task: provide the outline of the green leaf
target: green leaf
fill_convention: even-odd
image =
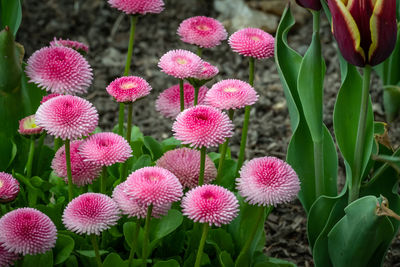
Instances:
[[[164,153],[167,151],[174,149],[181,144],[181,142],[173,137],[169,137],[171,138],[166,139],[161,142],[162,149]]]
[[[56,245],[54,249],[55,258],[54,259],[54,264],[60,264],[66,261],[70,256],[74,248],[75,244],[74,240],[70,237],[66,235],[60,234],[58,234],[57,237]]]
[[[154,161],[155,161],[162,156],[163,152],[162,146],[153,138],[149,136],[145,136],[144,139],[144,145],[149,151],[153,160]]]
[[[105,259],[103,263],[103,267],[128,267],[128,263],[127,262],[122,260],[120,256],[116,253],[110,253]]]
[[[20,25],[22,16],[22,11],[21,4],[20,0],[1,0],[0,3],[0,16],[1,28],[2,30],[5,26],[9,26],[14,36],[15,36]]]
[[[180,267],[179,261],[178,263],[176,260],[172,259],[169,259],[171,260],[164,261],[160,261],[153,265],[155,267]]]
[[[53,254],[52,249],[44,254],[29,255],[29,254],[24,256],[22,262],[21,266],[17,264],[17,266],[30,267],[34,266],[47,267],[53,267]]]
[[[400,86],[388,85],[384,87],[383,97],[383,101],[385,112],[386,117],[389,122],[391,122],[398,116],[400,108]]]
[[[220,251],[225,251],[229,253],[230,254],[234,254],[234,245],[233,240],[230,234],[225,230],[221,228],[217,228],[219,229],[211,229],[209,230],[206,242],[207,243],[212,245],[216,248],[218,256],[222,252]]]
[[[136,226],[137,222],[125,222],[123,226],[123,232],[125,239],[125,240],[130,247],[132,246],[133,237],[134,237],[136,229]]]
[[[222,267],[234,267],[234,261],[233,261],[231,256],[228,252],[224,251],[222,251],[219,255],[219,260]]]
[[[94,258],[96,257],[95,252],[94,250],[76,250],[76,252],[83,256],[89,257],[90,258]],[[100,257],[101,256],[110,252],[103,250],[99,250]]]
[[[40,102],[43,97],[46,93],[46,91],[39,88],[36,84],[28,82],[29,78],[26,75],[24,71],[21,76],[21,86],[22,100],[24,104],[23,106],[24,110],[26,116],[33,114],[35,114],[40,104]],[[24,62],[23,67],[24,70],[26,66]]]
[[[130,170],[130,172],[132,172],[139,169],[147,166],[151,166],[152,165],[152,161],[149,155],[143,154],[145,155],[140,156],[136,162],[135,162]]]
[[[254,267],[296,267],[296,264],[293,263],[282,259],[277,258],[269,257],[262,253],[255,258],[255,260]]]
[[[77,259],[75,255],[70,255],[70,257],[64,262],[64,266],[67,267],[79,267],[79,264]]]
[[[131,142],[132,152],[133,150],[132,154],[137,158],[139,158],[143,153],[142,149],[143,145],[144,145],[142,140],[136,140],[138,141]]]
[[[225,159],[222,171],[222,178],[221,183],[220,185],[232,191],[235,187],[236,186],[235,182],[236,176],[236,169],[237,163],[235,160],[229,159]]]
[[[150,247],[153,249],[161,239],[171,233],[175,230],[181,225],[183,220],[183,216],[182,213],[177,210],[173,209],[170,209],[167,215],[159,219],[152,219],[150,223]]]
[[[20,83],[21,75],[22,73],[20,52],[14,40],[14,36],[10,30],[5,29],[0,31],[0,91],[4,93],[10,94],[14,94]],[[2,4],[5,1],[14,2],[9,0],[2,0]],[[22,107],[18,104],[18,108]]]

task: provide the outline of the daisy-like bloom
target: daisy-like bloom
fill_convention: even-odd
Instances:
[[[268,58],[274,56],[274,37],[268,33],[260,29],[256,28],[246,28],[236,32],[232,34],[228,41],[233,51],[245,56],[260,59]]]
[[[53,93],[66,94],[82,94],[87,92],[87,89],[91,84],[93,77],[91,67],[85,58],[78,52],[71,48],[55,46],[53,47],[44,47],[34,53],[28,60],[26,69],[26,73],[30,79],[30,82],[33,82],[42,88]]]
[[[79,152],[85,160],[99,166],[110,166],[117,162],[122,163],[132,156],[132,150],[126,139],[117,134],[110,132],[103,132],[101,133],[97,133],[89,137],[79,148]]]
[[[247,164],[244,165],[240,171],[240,177],[236,180],[238,192],[245,198],[247,202],[253,205],[265,206],[276,205],[281,203],[285,203],[295,199],[300,189],[300,182],[297,175],[290,165],[280,159],[273,157],[263,157],[250,160]]]
[[[18,132],[23,135],[31,135],[40,134],[43,130],[43,128],[36,125],[35,120],[35,115],[31,115],[29,116],[24,118],[19,121],[19,127]]]
[[[19,259],[19,255],[12,252],[10,252],[3,247],[1,241],[0,243],[0,266],[2,267],[6,267],[14,265],[14,262]]]
[[[183,198],[181,203],[183,215],[185,215],[194,222],[207,223],[211,226],[213,225],[220,226],[223,224],[228,224],[238,215],[239,209],[239,204],[237,199],[233,193],[223,187],[215,185],[202,185],[188,191]]]
[[[223,40],[227,39],[227,32],[222,24],[217,20],[209,17],[201,16],[197,16],[186,19],[182,22],[179,27],[177,32],[183,42],[196,45],[200,47],[207,48],[211,48],[216,46],[220,44]]]
[[[57,230],[54,224],[48,216],[36,209],[32,208],[19,208],[4,215],[0,220],[0,238],[3,248],[10,252],[17,253],[33,255],[46,252],[50,250],[55,246],[57,235]]]
[[[218,74],[219,73],[219,69],[215,66],[214,66],[207,62],[203,61],[203,65],[202,70],[195,78],[199,80],[208,80],[212,78]]]
[[[70,150],[71,166],[72,180],[73,184],[77,185],[78,187],[90,184],[100,175],[101,170],[101,166],[99,166],[87,161],[84,161],[82,157],[79,152],[79,148],[84,141],[80,140],[77,140],[70,143]],[[56,153],[52,161],[51,166],[57,176],[62,177],[66,183],[68,183],[65,149],[65,145],[62,145]]]
[[[117,204],[109,196],[98,193],[86,193],[77,197],[70,202],[65,209],[62,218],[63,223],[66,228],[67,229],[78,234],[85,234],[89,235],[91,234],[100,235],[105,230],[110,228],[111,226],[116,225],[119,218],[119,210]]]
[[[112,197],[119,207],[123,214],[127,215],[130,217],[145,218],[147,214],[147,209],[148,207],[144,205],[139,203],[134,197],[129,196],[126,192],[126,181],[116,186],[113,192]],[[171,207],[171,203],[168,203],[160,205],[154,205],[152,211],[152,216],[156,218],[160,218],[162,216],[166,215]]]
[[[160,112],[164,117],[175,119],[180,112],[180,90],[179,83],[163,91],[158,97],[156,101],[156,110]],[[194,103],[195,90],[193,86],[188,83],[184,83],[184,105],[185,109],[193,107]],[[199,88],[198,100],[198,104],[204,104],[204,99],[208,89],[205,85]]]
[[[41,104],[37,110],[35,120],[37,125],[44,128],[47,132],[49,134],[64,140],[68,139],[73,140],[89,135],[90,133],[94,131],[98,123],[98,113],[94,106],[86,100],[76,96],[67,95],[55,97]]]
[[[109,94],[115,98],[117,102],[133,102],[149,94],[152,89],[148,82],[143,79],[139,77],[133,76],[129,76],[127,77],[122,77],[116,79],[108,85],[106,89]]]
[[[151,205],[156,206],[166,205],[179,200],[183,196],[182,186],[176,176],[166,169],[159,167],[144,167],[130,174],[126,181],[125,190],[126,194],[131,197],[134,197],[138,203],[147,207]]]
[[[183,187],[193,188],[198,186],[200,170],[200,159],[201,153],[197,150],[186,148],[180,148],[166,152],[158,161],[156,165],[166,169],[173,173],[179,180]],[[210,157],[206,154],[205,166],[204,179],[204,183],[210,183],[216,178],[217,174],[217,170],[213,162]]]
[[[164,10],[164,2],[161,0],[108,0],[108,2],[112,7],[117,9],[127,14],[141,14],[143,15],[147,13],[159,13]]]
[[[50,46],[53,47],[68,47],[73,49],[81,53],[87,54],[89,50],[89,47],[86,45],[80,42],[67,39],[68,40],[58,39],[55,36],[53,40],[53,41],[50,42]]]
[[[182,79],[193,77],[195,77],[201,73],[203,68],[203,62],[201,58],[195,54],[189,51],[180,49],[178,50],[172,50],[163,55],[160,59],[158,65],[161,69],[161,70],[167,74],[177,78]]]
[[[4,172],[0,172],[0,203],[7,203],[12,201],[16,198],[18,194],[20,189],[19,186],[19,182],[10,174]]]
[[[258,100],[258,96],[256,92],[253,87],[249,84],[240,80],[234,79],[226,79],[228,80],[223,80],[213,85],[211,89],[206,93],[205,101],[207,104],[222,110],[237,109],[242,108],[246,106],[252,105]]]
[[[62,95],[63,94],[57,94],[55,93],[53,94],[54,93],[43,96],[42,101],[41,99],[40,104],[42,104],[47,101],[55,97]]]
[[[202,105],[199,105],[185,110],[178,115],[172,127],[175,139],[182,141],[182,144],[191,144],[189,145],[195,148],[204,147],[213,147],[218,145],[224,143],[226,138],[230,138],[233,134],[233,126],[232,122],[227,115],[214,107]]]

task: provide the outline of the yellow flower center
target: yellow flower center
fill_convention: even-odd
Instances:
[[[24,123],[24,125],[23,123],[25,129],[34,129],[39,127],[35,124],[35,122],[34,118],[31,118],[27,119]]]
[[[121,89],[126,90],[132,89],[137,87],[138,85],[136,83],[132,82],[127,82],[121,85]]]
[[[183,58],[178,58],[176,61],[178,64],[183,65],[187,64],[187,60]]]
[[[3,181],[0,180],[0,187],[1,189],[4,183],[3,182]]]
[[[224,91],[227,92],[234,92],[238,91],[238,89],[234,87],[228,87],[224,88]]]
[[[258,36],[254,35],[255,36],[251,36],[250,38],[255,41],[257,41],[257,42],[261,40],[262,39]]]
[[[198,25],[196,28],[201,31],[207,31],[211,28],[206,25]]]

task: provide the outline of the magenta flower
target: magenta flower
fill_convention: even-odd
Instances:
[[[210,64],[210,63],[203,61],[203,65],[202,70],[195,78],[199,80],[207,80],[211,79],[219,73],[219,71],[217,67]]]
[[[223,187],[215,185],[203,185],[192,189],[186,193],[182,200],[182,213],[195,222],[207,223],[211,226],[213,225],[220,226],[223,224],[228,224],[238,215],[239,209],[239,204],[237,199],[233,193]]]
[[[172,50],[163,55],[160,59],[158,65],[161,69],[161,70],[167,74],[177,78],[182,79],[193,77],[195,77],[201,73],[203,68],[203,62],[201,58],[195,54],[189,51],[180,49],[178,50]]]
[[[0,244],[0,266],[2,267],[6,267],[14,265],[14,262],[19,259],[19,255],[15,253],[11,252],[10,252],[3,247],[1,241]]]
[[[20,189],[19,186],[19,182],[10,174],[4,172],[0,172],[0,203],[7,203],[12,201],[16,198],[18,194]]]
[[[226,79],[228,80],[223,80],[213,85],[211,89],[206,93],[205,101],[207,104],[222,110],[223,109],[229,110],[230,109],[237,109],[242,108],[246,106],[252,105],[258,100],[258,96],[256,92],[253,87],[249,84],[240,80],[232,79]]]
[[[56,93],[52,94],[54,93],[43,96],[42,101],[41,99],[40,104],[42,104],[50,99],[54,98],[55,97],[63,95],[61,94],[54,94]]]
[[[262,206],[271,205],[275,206],[281,203],[285,203],[295,199],[300,189],[300,182],[297,175],[290,165],[280,159],[273,157],[262,157],[253,159],[243,166],[240,172],[240,177],[236,180],[238,192],[251,204]]]
[[[163,91],[158,97],[156,101],[156,110],[160,112],[164,117],[175,119],[180,112],[180,90],[179,83]],[[195,90],[193,86],[188,83],[184,83],[184,105],[185,109],[193,107],[194,103]],[[208,88],[204,86],[199,88],[198,100],[198,104],[204,104],[204,99],[207,92]]]
[[[112,197],[119,207],[123,214],[127,215],[130,217],[145,218],[147,214],[147,206],[139,203],[134,197],[129,196],[126,192],[126,181],[116,186],[113,192]],[[156,218],[160,218],[162,216],[166,215],[171,207],[171,203],[168,203],[160,205],[154,205],[152,211],[152,216]]]
[[[245,56],[260,59],[268,58],[274,56],[274,37],[268,33],[260,29],[256,28],[246,28],[236,32],[232,34],[228,41],[233,51]]]
[[[86,45],[80,42],[67,39],[68,40],[58,39],[55,37],[54,37],[53,41],[50,42],[50,46],[53,47],[66,47],[71,48],[81,53],[87,54],[89,50],[89,47]]]
[[[177,32],[183,42],[196,45],[200,47],[207,48],[211,48],[221,44],[221,41],[227,39],[227,33],[223,25],[217,20],[209,17],[201,16],[196,16],[187,19],[182,22],[179,27]]]
[[[101,166],[110,166],[116,162],[122,163],[132,156],[132,150],[129,144],[124,138],[117,134],[110,132],[103,132],[101,133],[97,133],[91,136],[80,146],[79,151],[84,160],[96,165]]]
[[[73,140],[89,135],[90,133],[94,131],[98,123],[98,113],[94,106],[86,100],[76,96],[67,95],[63,96],[55,97],[41,104],[37,110],[35,120],[37,125],[44,128],[47,132],[49,134],[64,140],[68,139]]]
[[[179,148],[167,152],[158,160],[156,165],[166,169],[173,173],[179,180],[183,187],[193,188],[198,186],[200,170],[200,151],[192,149],[186,148]],[[213,162],[210,157],[206,154],[205,166],[204,179],[204,183],[210,183],[216,178],[217,174],[217,170]]]
[[[108,2],[112,7],[117,9],[127,14],[141,14],[143,15],[149,13],[160,13],[164,8],[164,2],[161,0],[108,0]]]
[[[70,143],[70,152],[71,164],[72,180],[73,184],[77,185],[78,187],[90,184],[100,175],[101,170],[101,166],[98,166],[88,161],[84,161],[82,157],[79,152],[79,148],[84,141],[81,140],[77,140]],[[56,153],[52,161],[51,166],[57,176],[62,177],[66,183],[68,183],[66,161],[65,146],[61,146]]]
[[[105,230],[110,228],[111,226],[116,225],[119,218],[119,210],[117,205],[111,198],[106,195],[98,193],[85,193],[72,200],[67,206],[64,211],[62,219],[64,226],[70,231],[80,234],[91,234],[100,235]]]
[[[176,176],[166,169],[158,167],[144,167],[130,174],[126,181],[125,191],[127,195],[136,199],[138,203],[147,207],[151,205],[156,206],[166,205],[179,200],[182,196],[182,186]]]
[[[182,141],[182,144],[190,144],[193,148],[206,147],[212,147],[224,143],[226,138],[232,137],[234,127],[231,121],[226,114],[215,108],[209,106],[199,105],[185,110],[178,115],[172,127],[175,139]]]
[[[28,60],[26,69],[26,73],[30,79],[29,81],[33,82],[44,89],[53,93],[66,94],[82,94],[87,92],[87,88],[91,85],[92,79],[92,70],[89,64],[84,57],[72,48],[55,46],[53,47],[45,47],[35,52]]]
[[[9,252],[33,255],[46,252],[50,250],[55,246],[56,240],[57,230],[54,224],[48,216],[41,212],[33,208],[19,208],[4,215],[0,220],[0,239],[2,243],[2,247]]]
[[[29,116],[24,118],[19,121],[19,127],[18,132],[22,135],[33,135],[40,134],[42,131],[43,133],[43,128],[36,125],[35,119],[35,115],[31,115]]]
[[[139,77],[133,76],[129,76],[127,77],[122,77],[116,79],[108,85],[106,89],[109,94],[115,98],[117,102],[133,102],[149,94],[152,89],[150,85],[143,79]]]

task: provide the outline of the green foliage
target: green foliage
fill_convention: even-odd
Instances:
[[[1,29],[5,28],[7,26],[9,27],[13,35],[15,36],[21,23],[22,15],[22,11],[21,4],[20,0],[1,0],[0,3],[0,23]]]

